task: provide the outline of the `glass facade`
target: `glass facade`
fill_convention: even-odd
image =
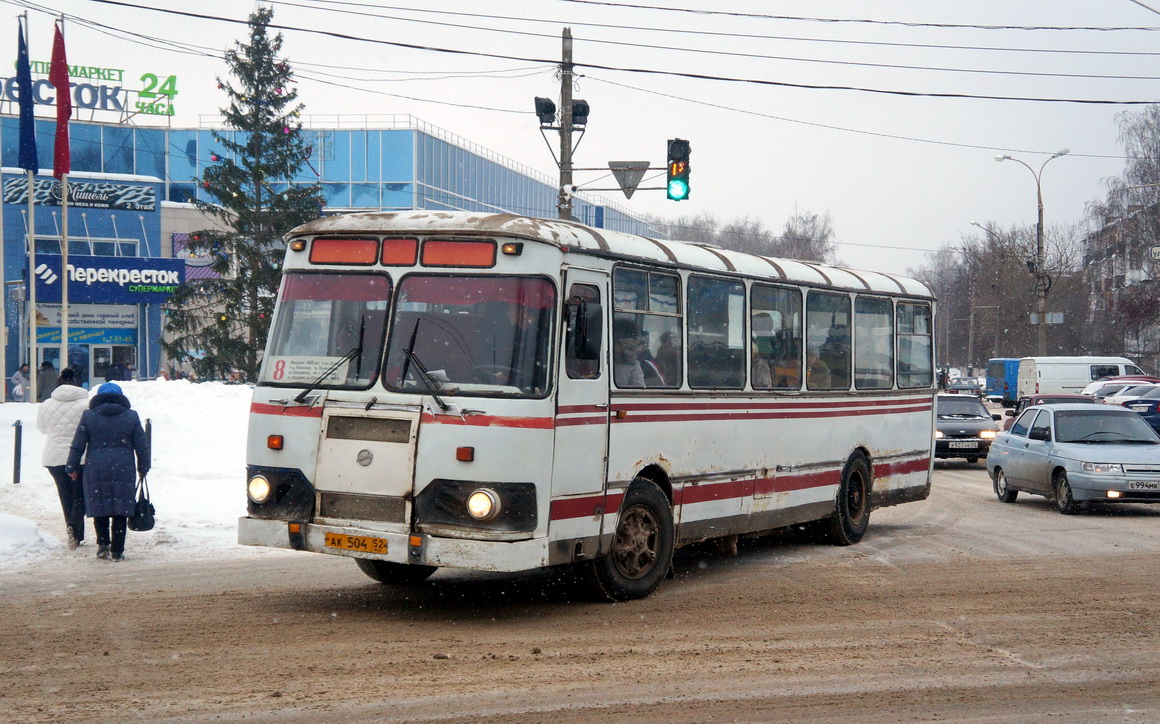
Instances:
[[[543,218],[556,218],[557,189],[554,180],[413,118],[406,128],[304,129],[309,156],[293,183],[321,183],[328,211],[437,209],[514,213]],[[192,197],[211,200],[196,183],[215,153],[225,155],[212,130],[148,128],[73,120],[70,124],[72,171],[99,174],[134,174],[163,179],[162,199],[184,203]],[[573,199],[575,219],[588,225],[657,237],[659,232],[612,203],[596,203],[577,197]],[[2,165],[12,167],[17,165],[18,119],[8,115],[0,119],[3,142]],[[51,168],[55,123],[48,119],[37,119],[38,154],[42,168]],[[244,133],[222,130],[223,135],[243,144]]]

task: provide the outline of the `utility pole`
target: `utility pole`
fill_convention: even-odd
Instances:
[[[569,190],[573,184],[572,140],[573,126],[573,100],[572,96],[573,84],[573,47],[571,29],[567,27],[563,28],[562,46],[561,79],[560,146],[560,178],[558,196],[558,211],[560,219],[568,220],[572,219],[572,198]]]

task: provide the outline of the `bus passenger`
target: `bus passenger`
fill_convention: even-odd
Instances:
[[[621,317],[615,321],[613,332],[613,377],[617,386],[623,388],[641,388],[645,387],[644,373],[638,358],[639,344],[639,333],[633,320]]]

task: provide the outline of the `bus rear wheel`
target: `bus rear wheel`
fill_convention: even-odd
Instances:
[[[358,567],[369,577],[383,584],[406,584],[417,583],[427,579],[438,569],[434,566],[408,565],[385,561],[369,559],[356,558],[355,561]]]
[[[593,592],[607,601],[631,600],[646,597],[655,590],[670,568],[674,549],[673,515],[668,499],[654,482],[638,477],[629,488],[622,505],[610,551],[607,555],[584,564],[584,572]]]
[[[843,469],[834,512],[826,523],[826,538],[831,544],[845,546],[858,543],[863,537],[868,527],[871,507],[872,474],[869,462],[863,453],[857,451],[849,459]]]

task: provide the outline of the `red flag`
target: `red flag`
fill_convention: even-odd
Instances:
[[[55,26],[49,80],[56,89],[57,121],[54,151],[53,176],[59,180],[62,175],[70,172],[70,154],[68,126],[72,108],[70,81],[63,36],[59,21]]]

